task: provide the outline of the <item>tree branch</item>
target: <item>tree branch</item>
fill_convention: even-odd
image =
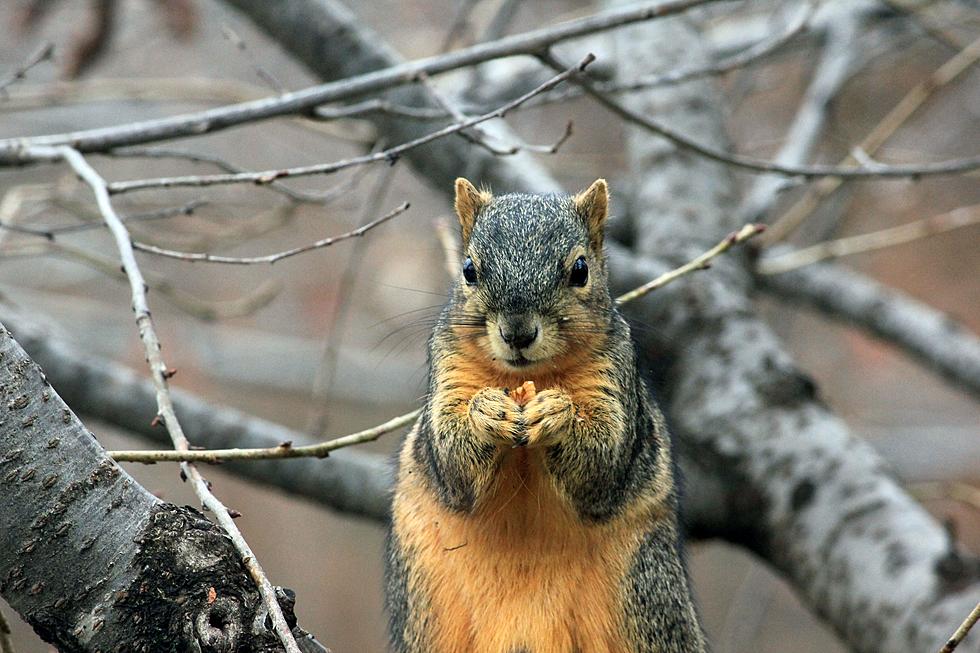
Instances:
[[[798,369],[768,326],[755,314],[748,294],[752,279],[735,256],[720,259],[711,274],[692,276],[630,307],[644,323],[658,325],[656,331],[637,334],[642,346],[673,355],[666,400],[672,423],[711,476],[721,477],[735,538],[781,570],[816,614],[825,619],[856,652],[915,653],[936,648],[980,596],[980,578],[942,576],[936,564],[950,555],[948,535],[885,471],[881,459],[817,400],[814,384]],[[729,208],[734,188],[726,166],[706,163],[665,145],[651,131],[630,131],[626,147],[638,182],[632,200],[636,254],[647,257],[684,256],[739,226]],[[630,28],[616,34],[618,74],[631,78],[639,65],[670,66],[680,59],[695,64],[704,57],[699,33],[681,19]],[[626,99],[631,112],[645,115],[655,106],[659,115],[711,140],[713,150],[726,147],[711,87],[698,82],[682,88],[639,94]],[[629,287],[637,276],[627,256],[610,257],[611,275],[619,287]]]
[[[116,194],[150,188],[169,188],[183,186],[206,186],[218,184],[244,183],[267,184],[283,178],[319,174],[327,174],[351,167],[380,161],[393,162],[406,152],[451,134],[460,133],[469,128],[496,118],[502,118],[509,112],[535,96],[544,93],[585,70],[596,59],[590,53],[577,64],[561,72],[527,93],[485,114],[463,120],[385,150],[334,162],[290,168],[284,168],[254,172],[246,172],[211,175],[199,175],[115,182],[108,184],[109,193]]]
[[[779,274],[756,275],[760,289],[792,302],[811,307],[826,316],[853,324],[898,347],[955,385],[975,396],[980,396],[980,340],[967,328],[943,313],[896,290],[887,287],[861,274],[833,264],[817,264]]]
[[[69,146],[82,153],[105,151],[119,147],[187,136],[196,136],[242,124],[284,115],[304,113],[319,105],[383,90],[412,82],[423,72],[431,76],[501,57],[534,54],[555,43],[637,22],[668,16],[719,0],[661,0],[603,13],[456,51],[394,66],[378,71],[277,96],[179,116],[69,133],[0,140],[0,166],[30,163],[31,157],[24,158],[25,151],[37,146]],[[287,12],[280,2],[275,5],[268,5],[255,11]]]
[[[159,444],[170,444],[169,435],[155,424],[155,391],[152,383],[122,366],[83,355],[65,339],[8,304],[1,304],[2,320],[16,335],[19,342],[44,369],[48,377],[64,400],[87,414]],[[317,501],[347,514],[379,520],[387,519],[391,478],[391,470],[385,457],[356,451],[338,450],[325,459],[232,463],[223,468],[242,477]],[[294,447],[311,444],[304,434],[212,402],[203,400],[178,389],[171,389],[171,398],[189,439],[210,448],[275,448],[285,442],[292,442]]]
[[[699,156],[737,168],[757,173],[772,173],[792,177],[810,178],[835,177],[848,179],[901,178],[960,174],[980,168],[980,155],[937,162],[910,164],[877,164],[872,166],[793,165],[769,161],[726,151],[692,139],[676,129],[629,108],[628,103],[615,100],[597,89],[593,83],[583,79],[574,79],[575,83],[581,86],[586,93],[620,118]],[[538,55],[542,61],[554,70],[562,70],[566,65],[549,52]]]
[[[362,237],[367,232],[387,222],[408,210],[409,202],[405,202],[383,216],[348,232],[318,240],[311,243],[272,254],[248,257],[237,257],[200,253],[176,251],[141,242],[133,241],[131,246],[136,250],[156,255],[191,262],[204,262],[243,265],[258,264],[273,264],[281,260],[304,253],[324,248],[345,240]]]
[[[0,483],[3,487],[4,528],[0,529],[0,594],[45,640],[66,651],[159,651],[161,632],[174,650],[234,650],[246,653],[265,653],[278,647],[275,635],[266,630],[260,596],[226,535],[198,512],[168,504],[151,495],[105,455],[104,451],[53,389],[42,371],[0,324]],[[323,650],[298,627],[294,630],[307,652]]]
[[[124,224],[113,208],[106,182],[87,162],[77,150],[64,146],[49,148],[38,146],[23,153],[39,160],[63,160],[91,187],[103,218],[114,236],[124,270],[130,282],[132,298],[132,307],[155,389],[158,413],[177,450],[189,450],[189,444],[174,410],[167,381],[174,373],[167,368],[161,354],[162,347],[154,328],[146,298],[147,286],[136,260],[130,235]],[[275,590],[235,523],[229,511],[211,491],[210,485],[192,464],[181,463],[182,478],[189,479],[202,505],[211,511],[240,554],[242,563],[257,585],[274,628],[287,653],[301,653],[277,599]]]

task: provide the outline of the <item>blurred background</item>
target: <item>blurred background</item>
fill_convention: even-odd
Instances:
[[[141,213],[190,204],[193,214],[132,224],[135,237],[176,249],[243,255],[270,253],[343,232],[410,200],[411,211],[359,238],[270,265],[218,266],[142,256],[153,313],[177,387],[312,434],[343,435],[413,409],[424,390],[426,337],[449,283],[433,220],[451,217],[449,204],[403,162],[290,181],[289,188],[338,195],[329,204],[295,205],[266,188],[240,186],[131,193],[117,199],[120,213]],[[124,0],[116,4],[115,28],[89,63],[83,55],[97,3],[75,0],[54,3],[39,21],[25,21],[26,1],[0,2],[0,73],[17,68],[43,41],[55,44],[54,54],[0,94],[0,138],[69,131],[173,114],[308,86],[318,81],[253,25],[218,1]],[[886,455],[934,514],[954,521],[966,549],[980,554],[980,428],[978,403],[886,345],[809,312],[762,297],[759,301],[829,405]],[[143,358],[114,248],[103,228],[60,234],[54,241],[8,227],[56,227],[98,220],[89,192],[61,167],[0,169],[0,271],[2,298],[58,326],[80,349],[143,370]],[[204,468],[220,499],[244,515],[237,521],[274,583],[296,590],[300,623],[336,652],[385,650],[381,581],[382,527],[244,483],[214,468]],[[980,35],[980,6],[973,2],[936,1],[908,14],[882,2],[883,19],[860,63],[833,102],[818,151],[819,161],[838,161],[906,92]],[[771,571],[727,544],[697,542],[690,546],[691,569],[708,631],[718,653],[844,650]],[[974,330],[980,329],[980,230],[976,225],[846,260],[849,264],[954,316]],[[720,78],[728,99],[726,120],[737,151],[768,158],[778,149],[808,80],[815,59],[805,40]],[[336,160],[377,146],[370,123],[355,120],[321,123],[285,118],[171,144],[255,170]],[[853,184],[821,209],[803,240],[864,233],[980,202],[976,176]],[[556,141],[570,117],[576,122],[574,137],[542,162],[572,191],[603,175],[616,187],[626,174],[620,126],[592,102],[580,99],[516,112],[507,121],[530,142]],[[409,59],[440,52],[462,4],[474,5],[450,45],[467,44],[496,14],[500,0],[351,1],[349,7]],[[975,65],[939,92],[891,138],[881,155],[918,160],[918,151],[971,155],[980,143],[980,72]],[[212,166],[184,161],[93,156],[92,161],[109,180],[216,171]],[[518,1],[509,32],[521,31],[594,12],[592,3],[568,0]],[[169,502],[195,503],[172,465],[128,466],[138,481]],[[732,46],[748,23],[732,23],[728,9],[708,25],[719,49]],[[2,603],[20,653],[50,650]],[[93,420],[85,421],[109,450],[148,446]],[[766,21],[778,3],[747,4],[740,18]],[[390,434],[368,448],[393,452],[400,436]],[[948,489],[918,481],[956,481],[957,500]]]

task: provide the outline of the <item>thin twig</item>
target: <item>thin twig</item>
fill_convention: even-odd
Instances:
[[[555,43],[635,23],[669,16],[721,0],[666,0],[620,8],[452,52],[394,66],[381,70],[272,97],[172,117],[67,133],[30,137],[0,139],[0,165],[17,165],[31,162],[29,151],[32,146],[70,145],[79,152],[105,151],[120,147],[185,136],[196,136],[241,124],[286,115],[308,112],[320,105],[387,89],[414,81],[421,72],[434,75],[504,57],[535,54]]]
[[[561,72],[536,88],[488,113],[458,122],[412,140],[385,150],[329,163],[252,172],[212,175],[198,175],[114,182],[109,184],[109,191],[114,194],[149,188],[167,188],[179,186],[206,186],[218,184],[246,183],[267,184],[281,178],[321,174],[330,174],[346,168],[382,161],[392,162],[397,160],[404,152],[495,118],[503,118],[508,112],[533,97],[549,90],[585,70],[596,58],[590,53],[580,63]]]
[[[683,149],[720,163],[759,173],[774,173],[792,177],[812,178],[835,177],[860,179],[883,178],[901,178],[959,174],[980,168],[980,155],[937,162],[910,164],[882,164],[871,168],[825,165],[785,165],[739,154],[731,153],[697,142],[671,128],[630,109],[597,90],[594,84],[582,78],[573,78],[573,82],[583,87],[587,93],[612,112],[626,121],[664,138]],[[546,52],[538,56],[545,64],[558,71],[565,66],[550,53]]]
[[[957,647],[965,638],[974,625],[980,620],[980,603],[978,603],[949,639],[937,653],[952,653]]]
[[[132,241],[132,247],[140,251],[166,257],[192,262],[203,262],[240,265],[259,264],[273,264],[281,260],[303,253],[323,248],[348,239],[362,236],[368,231],[390,220],[404,212],[411,206],[407,201],[381,217],[358,228],[339,235],[328,237],[311,243],[272,254],[252,257],[237,257],[216,255],[208,253],[200,253],[176,251],[137,241]]]
[[[244,168],[233,164],[217,156],[170,148],[142,147],[134,147],[109,151],[106,155],[116,157],[173,158],[199,163],[206,163],[232,174],[247,172]],[[314,204],[326,204],[339,197],[346,195],[359,178],[356,176],[322,193],[310,193],[293,189],[286,185],[279,182],[272,182],[268,187],[296,202]],[[111,182],[109,192],[113,192]]]
[[[490,143],[490,138],[480,127],[472,127],[472,134],[464,129],[456,133],[470,143],[486,150],[492,155],[501,156],[509,156],[517,153],[520,149],[513,145],[504,148],[500,148]],[[419,83],[424,87],[431,98],[458,123],[463,123],[469,118],[460,110],[440,91],[432,83],[427,74],[423,73],[419,75]]]
[[[221,32],[225,39],[229,41],[248,61],[251,65],[257,77],[263,81],[272,91],[278,94],[286,92],[286,88],[282,84],[274,75],[257,62],[244,39],[227,24],[221,24]]]
[[[639,298],[691,272],[709,268],[711,260],[738,244],[740,244],[764,231],[766,227],[761,224],[747,224],[738,231],[732,233],[712,248],[689,262],[619,296],[615,300],[617,304],[623,304]]]
[[[55,226],[25,226],[0,222],[0,229],[5,229],[16,232],[38,236],[49,240],[53,240],[60,235],[96,229],[106,228],[105,222],[88,222],[79,224]],[[183,205],[174,207],[167,207],[150,211],[139,212],[121,216],[121,220],[125,223],[148,221],[170,218],[176,216],[185,216],[192,215],[196,209],[207,204],[205,200],[193,200]]]
[[[114,237],[124,270],[130,282],[133,309],[140,337],[155,389],[158,413],[177,450],[188,451],[190,446],[174,410],[168,382],[173,373],[166,365],[161,354],[161,345],[152,321],[146,297],[146,284],[136,261],[129,233],[114,209],[106,182],[78,151],[66,146],[31,148],[26,154],[38,161],[63,160],[91,187],[102,215]],[[204,506],[212,512],[239,552],[243,565],[256,583],[276,633],[288,653],[300,653],[280,607],[273,587],[248,544],[235,524],[231,513],[211,491],[210,485],[193,465],[182,462],[181,469],[183,478],[190,480],[196,494]]]
[[[980,37],[943,64],[927,78],[912,88],[881,120],[852,151],[861,151],[873,156],[901,126],[907,122],[930,97],[973,65],[980,57]],[[783,240],[793,233],[820,204],[845,182],[842,178],[826,178],[816,183],[772,224],[763,239],[765,245],[771,245]],[[839,163],[846,166],[856,161],[852,153]]]
[[[402,118],[426,121],[447,118],[450,114],[445,110],[440,108],[418,107],[397,104],[384,99],[374,98],[337,107],[316,107],[313,113],[314,118],[325,120],[333,120],[347,118],[355,118],[374,113],[383,113]]]
[[[822,242],[811,246],[773,256],[763,257],[757,262],[756,271],[760,274],[769,275],[782,273],[821,261],[859,253],[877,250],[940,234],[963,227],[980,223],[980,204],[965,207],[898,226],[865,234]]]
[[[25,78],[28,71],[35,66],[45,61],[50,59],[54,51],[54,44],[50,42],[44,42],[34,51],[29,56],[25,61],[12,71],[0,79],[0,97],[6,97],[6,89],[16,82]]]
[[[325,458],[332,451],[345,447],[376,440],[381,436],[410,424],[421,414],[419,409],[391,419],[374,427],[354,433],[315,444],[296,447],[287,442],[271,448],[192,450],[170,450],[148,451],[144,450],[122,451],[109,451],[109,455],[118,462],[136,462],[148,464],[160,462],[198,462],[215,464],[226,461],[237,460],[261,460],[308,457]]]

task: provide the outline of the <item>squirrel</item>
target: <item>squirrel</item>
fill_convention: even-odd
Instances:
[[[691,595],[679,537],[677,496],[667,426],[638,372],[629,328],[610,297],[603,243],[610,194],[602,178],[574,196],[513,194],[496,197],[461,178],[455,182],[455,208],[460,224],[465,259],[429,342],[429,391],[421,415],[401,446],[386,551],[386,603],[392,647],[396,653],[696,653],[708,650]]]

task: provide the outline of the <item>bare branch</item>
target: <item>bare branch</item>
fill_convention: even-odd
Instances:
[[[315,458],[325,458],[333,451],[341,448],[373,441],[386,434],[400,429],[413,423],[420,413],[419,409],[391,419],[379,425],[354,433],[315,444],[294,446],[289,441],[271,448],[251,448],[175,450],[148,451],[144,450],[120,451],[112,451],[108,454],[118,462],[136,462],[150,464],[160,462],[198,462],[214,464],[234,460],[266,460],[310,457]]]
[[[31,68],[41,63],[50,59],[54,51],[54,44],[50,42],[44,42],[35,50],[31,53],[25,61],[8,74],[0,78],[0,97],[6,98],[7,94],[7,88],[18,81],[24,79]]]
[[[952,653],[957,647],[965,638],[974,625],[980,620],[980,604],[979,602],[955,632],[939,651],[939,653]]]
[[[105,154],[115,157],[175,158],[193,162],[210,164],[228,173],[235,174],[246,173],[246,170],[214,155],[200,153],[169,148],[140,148],[136,147],[109,151]],[[267,186],[293,201],[314,204],[326,204],[337,198],[346,194],[359,178],[355,177],[323,193],[311,193],[295,190],[286,185],[279,182],[272,182]],[[110,193],[114,192],[110,182]]]
[[[672,15],[720,0],[663,0],[596,14],[588,17],[474,46],[458,51],[393,66],[386,69],[269,98],[167,118],[62,134],[0,140],[0,165],[14,165],[32,162],[26,151],[35,146],[69,145],[81,153],[111,150],[115,148],[184,136],[194,136],[273,117],[310,111],[318,105],[379,91],[411,82],[423,71],[430,76],[502,57],[533,54],[562,41],[634,23]]]
[[[305,245],[268,255],[249,257],[236,257],[216,255],[207,253],[199,253],[175,251],[136,241],[132,241],[132,247],[137,250],[161,256],[192,262],[203,262],[242,265],[257,264],[273,264],[279,261],[296,255],[330,246],[338,242],[352,238],[363,236],[366,232],[394,218],[408,210],[409,203],[405,202],[385,215],[358,228],[339,235],[326,238]]]
[[[175,413],[167,381],[174,373],[166,366],[161,354],[161,344],[154,328],[146,299],[146,284],[136,261],[131,239],[125,226],[113,208],[106,182],[78,151],[65,146],[51,148],[43,147],[32,148],[27,154],[38,161],[63,159],[91,187],[102,215],[114,236],[124,270],[129,278],[136,322],[156,391],[158,413],[178,450],[189,450],[189,444]],[[234,523],[231,513],[210,490],[210,485],[193,465],[183,462],[181,469],[183,477],[191,480],[195,492],[203,505],[212,512],[239,552],[243,564],[258,587],[275,630],[287,653],[301,653],[285,619],[274,589],[249,546]]]
[[[168,188],[180,186],[206,186],[218,184],[244,183],[267,184],[281,178],[333,173],[346,168],[382,161],[393,162],[404,153],[425,144],[496,118],[502,118],[511,110],[535,96],[545,92],[578,74],[594,61],[594,56],[589,54],[576,65],[568,68],[531,91],[487,113],[453,124],[385,150],[329,163],[254,172],[212,175],[197,175],[115,182],[108,184],[109,192],[116,194],[150,188]]]
[[[756,281],[763,290],[788,300],[812,307],[829,317],[851,323],[902,349],[951,382],[975,396],[980,396],[980,340],[967,328],[941,312],[898,291],[887,287],[863,275],[829,264],[816,264],[780,274],[756,275]]]
[[[757,173],[773,173],[791,177],[813,178],[826,177],[836,177],[852,179],[901,178],[960,174],[980,168],[980,155],[937,162],[913,164],[877,165],[872,168],[823,165],[786,165],[733,153],[700,143],[661,123],[632,110],[601,92],[591,82],[577,77],[573,82],[583,87],[586,93],[621,118],[669,141],[680,148],[717,162]],[[548,52],[538,55],[545,64],[556,70],[562,70],[565,65]]]
[[[980,37],[946,62],[931,75],[911,89],[851,151],[859,150],[871,155],[875,154],[902,125],[910,118],[938,91],[971,67],[980,57]],[[763,239],[765,243],[772,244],[783,240],[793,233],[824,199],[836,191],[845,181],[839,178],[821,179],[775,221],[771,225]],[[852,154],[841,161],[841,165],[848,165],[856,161]]]
[[[740,244],[761,233],[765,230],[765,225],[757,224],[747,224],[738,231],[730,234],[715,246],[703,254],[695,258],[689,262],[661,275],[654,279],[617,297],[615,301],[620,305],[640,298],[647,294],[664,286],[680,277],[692,272],[709,268],[711,260],[727,251],[734,246]]]
[[[854,62],[859,58],[862,50],[862,26],[865,13],[859,2],[844,5],[828,18],[822,54],[775,160],[781,165],[798,165],[806,163],[823,129],[831,103],[847,80]],[[764,176],[754,179],[739,208],[740,221],[761,220],[786,186],[787,179],[773,176]]]
[[[757,263],[756,270],[758,274],[769,275],[782,273],[821,261],[885,248],[940,234],[956,229],[980,223],[980,204],[965,207],[898,226],[865,234],[823,242],[807,247],[774,255],[763,256]]]

